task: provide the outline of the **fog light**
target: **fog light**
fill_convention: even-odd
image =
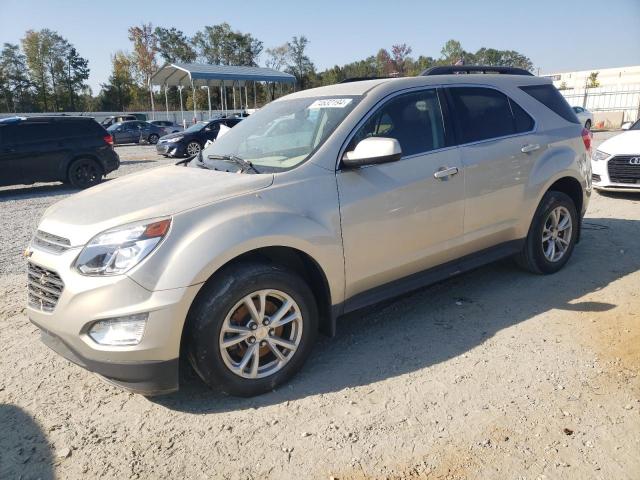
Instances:
[[[123,346],[139,344],[143,336],[148,317],[148,313],[143,313],[128,316],[102,320],[95,322],[87,334],[97,343],[101,345]]]

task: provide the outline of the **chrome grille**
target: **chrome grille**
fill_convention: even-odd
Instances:
[[[28,304],[32,308],[47,312],[52,312],[55,308],[59,298],[64,288],[64,283],[56,272],[44,268],[29,262],[27,271],[28,275]]]
[[[631,159],[640,158],[640,155],[626,155],[624,156],[615,156],[608,161],[608,171],[611,182],[633,184],[640,183],[640,164],[634,163],[630,163]]]
[[[37,230],[33,238],[32,243],[33,246],[58,254],[62,253],[71,248],[70,240],[62,237],[38,230]]]

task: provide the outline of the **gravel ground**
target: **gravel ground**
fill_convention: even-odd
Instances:
[[[4,301],[0,307],[0,479],[8,478],[331,478],[519,478],[640,479],[640,230],[640,194],[593,195],[582,240],[565,270],[547,278],[523,273],[506,260],[354,314],[340,320],[337,338],[320,340],[304,370],[286,387],[253,400],[231,398],[206,390],[187,368],[180,393],[151,399],[121,391],[51,352],[39,342],[37,329],[29,323],[24,310],[24,265],[20,255],[46,206],[74,192],[59,184],[0,189],[0,293]],[[124,165],[113,177],[170,162],[158,160],[151,147],[118,147]],[[611,134],[596,134],[596,144]]]

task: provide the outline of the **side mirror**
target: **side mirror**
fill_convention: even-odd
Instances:
[[[632,122],[627,122],[623,124],[622,123],[621,129],[624,130],[629,130],[632,125]]]
[[[345,152],[342,162],[345,167],[351,168],[355,168],[367,165],[381,164],[396,161],[400,159],[402,155],[401,146],[397,139],[393,138],[379,137],[369,137],[359,142],[353,151]]]

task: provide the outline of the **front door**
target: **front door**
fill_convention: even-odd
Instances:
[[[464,193],[464,179],[458,148],[447,146],[441,110],[436,89],[426,89],[395,96],[373,113],[357,131],[346,150],[351,151],[358,142],[367,137],[375,136],[396,138],[401,146],[403,155],[400,161],[354,169],[342,169],[337,173],[344,249],[347,298],[454,259],[456,247],[463,237]],[[447,175],[435,174],[447,170]]]

